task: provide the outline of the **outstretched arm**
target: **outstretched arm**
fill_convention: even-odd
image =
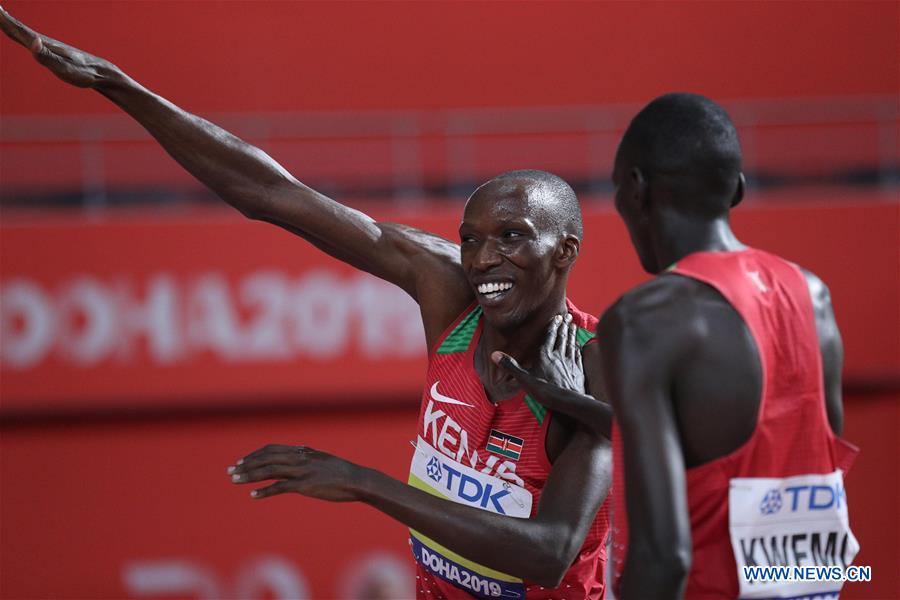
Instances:
[[[384,474],[305,447],[268,446],[249,455],[229,470],[235,483],[250,483],[273,479],[277,482],[252,493],[256,499],[291,492],[331,501],[362,501],[467,558],[491,568],[536,582],[547,587],[555,587],[573,562],[608,491],[611,479],[611,457],[608,443],[583,431],[576,431],[556,461],[542,493],[536,516],[531,519],[514,518],[445,500],[398,481]]]
[[[31,51],[37,61],[66,83],[96,90],[116,104],[143,126],[179,164],[224,200],[248,217],[276,224],[306,239],[333,256],[401,287],[422,305],[429,347],[446,326],[473,299],[459,266],[459,246],[440,237],[406,226],[375,221],[363,213],[336,202],[301,183],[267,154],[208,121],[185,111],[139,84],[110,62],[33,31],[0,8],[0,26],[6,35]]]

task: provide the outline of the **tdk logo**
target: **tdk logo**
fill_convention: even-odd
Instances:
[[[426,466],[426,471],[429,478],[436,482],[440,482],[443,475],[442,470],[442,466],[440,462],[436,456],[432,456],[432,457]]]
[[[504,488],[496,492],[493,483],[480,481],[475,477],[463,473],[447,464],[441,464],[435,456],[426,464],[426,472],[433,481],[440,482],[446,474],[444,486],[448,492],[468,503],[474,504],[489,510],[489,503],[498,514],[507,514],[499,500],[511,493]]]
[[[782,497],[778,489],[772,489],[765,494],[760,505],[760,511],[763,515],[767,515],[777,513],[782,507]]]
[[[845,488],[839,483],[832,485],[802,485],[785,487],[783,491],[789,498],[791,513],[799,510],[816,511],[831,509],[837,509],[846,504]],[[782,496],[778,489],[771,489],[763,498],[760,505],[760,512],[764,515],[776,514],[782,507]]]

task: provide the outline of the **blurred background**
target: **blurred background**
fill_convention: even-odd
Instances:
[[[9,40],[1,39],[0,58],[0,597],[111,598],[383,598],[411,596],[413,571],[403,527],[362,505],[333,505],[294,496],[254,502],[224,474],[235,459],[269,442],[307,444],[406,478],[425,364],[424,338],[415,305],[400,290],[348,268],[280,229],[245,220],[192,180],[144,132],[101,96],[59,83]],[[847,481],[852,528],[862,545],[856,563],[873,567],[873,582],[845,586],[847,598],[900,598],[900,239],[898,101],[898,2],[807,2],[387,3],[6,1],[5,9],[43,33],[108,58],[152,90],[258,144],[307,184],[380,218],[414,224],[454,239],[464,200],[478,183],[514,167],[548,169],[571,181],[582,201],[587,238],[569,290],[577,305],[598,315],[624,290],[645,279],[612,207],[610,173],[615,146],[630,118],[651,98],[671,90],[703,93],[723,103],[740,129],[749,194],[733,218],[738,237],[813,269],[830,285],[845,344],[845,436],[863,450]]]

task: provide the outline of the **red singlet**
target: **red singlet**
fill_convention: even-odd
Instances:
[[[685,257],[668,271],[704,282],[718,291],[737,311],[749,329],[760,355],[763,383],[756,428],[748,441],[729,455],[687,470],[686,477],[693,548],[692,564],[686,591],[686,598],[787,597],[837,597],[833,584],[803,589],[773,582],[764,590],[759,583],[750,584],[740,575],[734,548],[738,548],[741,565],[791,565],[840,564],[855,553],[852,533],[838,522],[846,517],[846,498],[838,469],[847,472],[858,450],[831,432],[825,405],[822,363],[812,302],[805,277],[797,266],[761,250],[747,249],[742,251],[697,253]],[[617,581],[622,572],[627,540],[621,438],[614,428],[614,564]],[[810,526],[816,517],[828,513],[826,520]]]
[[[547,429],[553,415],[522,392],[514,398],[495,404],[489,401],[474,366],[474,352],[483,327],[482,310],[477,304],[466,310],[442,337],[431,351],[417,430],[416,448],[410,469],[409,484],[437,496],[492,512],[523,518],[532,517],[536,512],[541,492],[551,469],[545,447]],[[607,506],[604,502],[573,565],[558,588],[548,589],[475,563],[411,529],[410,542],[417,565],[417,597],[430,599],[449,598],[550,598],[565,599],[602,598],[605,590],[603,575],[606,558],[605,542],[608,529]],[[593,338],[597,319],[580,311],[567,301],[568,309],[579,329],[577,339],[582,346]]]

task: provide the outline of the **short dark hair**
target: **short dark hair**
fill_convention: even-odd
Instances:
[[[550,217],[555,221],[561,232],[575,235],[580,241],[583,236],[583,225],[580,204],[572,187],[560,177],[547,171],[532,169],[523,169],[503,173],[495,177],[484,185],[520,180],[531,182],[534,186],[553,200],[544,206]]]
[[[736,130],[727,112],[715,102],[701,95],[686,93],[670,93],[654,99],[634,117],[624,135],[619,150],[626,153],[631,163],[640,168],[647,181],[662,180],[682,203],[680,207],[704,214],[720,214],[729,209],[737,189],[742,167],[742,153]]]

